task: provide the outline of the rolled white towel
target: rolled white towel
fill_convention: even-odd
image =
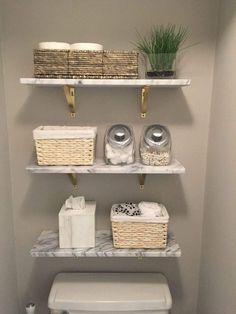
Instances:
[[[75,44],[71,44],[70,47],[71,50],[85,50],[98,51],[102,51],[103,49],[103,45],[95,43],[73,43]]]
[[[155,217],[162,216],[162,207],[158,203],[152,202],[145,202],[143,201],[138,204],[139,209],[140,209],[143,216],[148,217]]]
[[[86,205],[85,207],[85,198],[83,196],[75,197],[73,197],[72,195],[66,200],[65,205],[66,209],[75,210],[80,210],[85,209]]]
[[[40,42],[38,45],[39,49],[43,49],[58,50],[70,50],[70,45],[69,43],[61,42]]]

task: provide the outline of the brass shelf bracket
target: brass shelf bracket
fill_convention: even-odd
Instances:
[[[146,117],[148,101],[148,97],[150,89],[150,87],[148,86],[144,86],[143,88],[142,86],[141,95],[141,118],[145,118]]]
[[[78,188],[78,183],[77,174],[73,173],[68,173],[69,178],[71,182],[74,187],[74,188]]]
[[[75,87],[70,87],[72,86],[65,85],[64,87],[64,91],[68,105],[70,109],[71,113],[71,117],[74,118],[75,116],[76,111],[75,96]]]
[[[139,174],[139,181],[140,189],[142,189],[143,191],[145,182],[146,176],[146,174]]]

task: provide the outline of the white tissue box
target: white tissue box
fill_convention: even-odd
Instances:
[[[84,204],[86,205],[85,209],[76,210],[70,209],[66,209],[64,204],[59,213],[59,244],[60,248],[74,248],[95,247],[95,220],[96,202],[91,201]]]

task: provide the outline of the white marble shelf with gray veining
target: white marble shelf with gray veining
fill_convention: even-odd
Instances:
[[[172,234],[169,234],[168,239],[167,247],[164,249],[117,249],[113,247],[112,237],[110,231],[105,230],[101,230],[96,233],[96,246],[93,248],[62,249],[59,246],[58,232],[52,231],[43,231],[37,240],[36,244],[33,247],[30,252],[32,257],[181,257],[181,250],[178,244],[176,243]]]
[[[162,88],[166,87],[167,88],[172,88],[188,86],[191,84],[191,80],[182,78],[178,79],[57,79],[35,78],[20,78],[20,83],[29,85],[48,86],[63,86],[67,85],[77,87],[102,87],[111,86],[116,87],[114,86],[121,87],[138,87],[149,86]]]
[[[178,161],[175,158],[170,165],[166,166],[148,166],[144,165],[137,161],[134,164],[118,166],[110,165],[105,164],[103,160],[97,159],[94,165],[90,166],[39,166],[35,161],[25,168],[32,173],[79,173],[83,174],[87,173],[96,174],[180,174],[185,173],[185,169],[183,165]]]

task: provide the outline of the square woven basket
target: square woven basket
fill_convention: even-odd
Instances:
[[[115,214],[113,210],[117,205],[113,205],[111,211],[111,219],[113,239],[113,244],[115,248],[166,248],[167,244],[167,236],[169,217],[168,213],[165,207],[162,204],[162,216],[153,218],[147,218],[140,216],[133,216],[119,215]]]
[[[112,79],[127,78],[134,79],[138,78],[138,52],[134,51],[109,50],[104,50],[103,53],[103,77],[106,78],[114,78]]]
[[[69,50],[60,50],[40,49],[35,49],[34,52],[34,76],[37,78],[68,78],[69,76],[68,58],[69,54]]]
[[[102,77],[103,69],[103,51],[80,51],[72,50],[69,54],[69,77],[72,78],[100,78]]]
[[[97,128],[95,127],[64,127],[59,126],[55,127],[49,126],[41,126],[33,131],[33,135],[35,142],[36,149],[37,159],[39,165],[93,165],[95,157],[95,148]]]

